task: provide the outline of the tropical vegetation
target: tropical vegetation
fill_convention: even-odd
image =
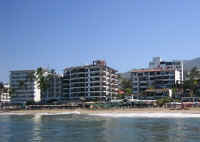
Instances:
[[[183,86],[185,94],[186,93],[190,92],[189,93],[189,95],[192,96],[200,96],[200,71],[196,68],[198,67],[194,67],[187,75],[186,78],[187,78],[184,82]]]

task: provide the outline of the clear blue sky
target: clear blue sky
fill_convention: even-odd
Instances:
[[[66,67],[91,63],[95,59],[105,59],[110,66],[117,69],[121,72],[127,71],[133,68],[147,67],[148,62],[154,56],[160,56],[165,59],[191,59],[200,56],[200,38],[200,1],[198,0],[108,0],[0,0],[0,81],[8,81],[9,71],[19,69],[34,69],[40,66],[54,68],[60,72]]]

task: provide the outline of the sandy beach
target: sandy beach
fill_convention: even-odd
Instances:
[[[122,114],[120,115],[127,114],[133,114],[152,113],[170,113],[174,114],[178,113],[189,114],[200,114],[200,108],[193,108],[178,110],[173,110],[162,108],[133,108],[131,109],[116,109],[98,110],[80,109],[51,109],[33,110],[26,110],[8,111],[0,111],[0,115],[5,114],[19,114],[26,115],[43,114],[66,114],[70,113],[83,114],[98,114]]]

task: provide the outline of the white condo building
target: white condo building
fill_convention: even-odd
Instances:
[[[70,99],[79,99],[80,97],[101,99],[111,97],[118,94],[118,84],[119,86],[118,75],[116,74],[116,70],[111,68],[106,65],[105,61],[101,61],[97,60],[99,61],[94,61],[93,64],[89,65],[66,68],[64,71],[63,82],[63,95]]]
[[[35,79],[29,77],[36,75],[35,74],[35,70],[19,70],[15,71],[11,71],[10,74],[10,78],[11,96],[11,102],[16,103],[24,103],[30,101],[36,102],[40,102],[41,100],[41,93],[37,83],[35,80]]]
[[[161,61],[163,60],[159,57],[154,57],[153,59],[149,64],[149,68],[152,69],[158,69],[156,68],[167,69],[176,70],[180,72],[180,83],[184,81],[183,67],[183,63],[184,62],[175,60],[171,61]]]
[[[45,102],[50,100],[60,98],[62,89],[61,88],[61,77],[51,73],[52,75],[50,80],[48,89],[45,91],[41,92],[41,89],[39,89],[39,86],[35,78],[36,76],[36,71],[34,70],[18,70],[16,71],[11,71],[10,74],[10,78],[11,96],[11,101],[14,103],[19,103],[34,102],[38,103],[39,102],[45,101]],[[50,74],[50,72],[47,71],[43,73],[46,75]]]
[[[160,89],[165,88],[173,88],[174,85],[178,82],[180,82],[180,71],[176,70],[168,69],[164,69],[159,68],[155,69],[147,69],[133,70],[131,73],[132,82],[133,88],[133,94],[137,94],[141,93],[150,88]]]

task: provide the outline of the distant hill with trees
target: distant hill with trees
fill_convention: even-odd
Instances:
[[[196,58],[189,60],[185,60],[183,61],[184,65],[184,70],[185,72],[190,71],[195,67],[200,68],[200,57],[197,58]]]

